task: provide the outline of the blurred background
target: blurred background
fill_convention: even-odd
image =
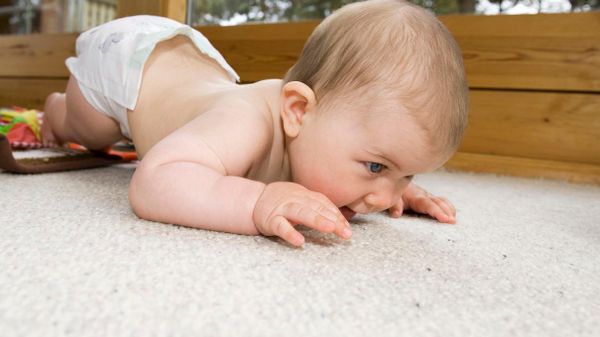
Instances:
[[[0,0],[0,34],[58,33],[67,32],[80,32],[97,25],[115,19],[117,0]]]
[[[243,0],[192,0],[191,5],[191,24],[196,25],[207,24],[230,25],[252,22],[274,22],[316,19],[324,18],[334,10],[344,5],[356,1],[348,0],[319,0],[287,1],[257,0],[253,1]],[[483,15],[512,14],[560,13],[569,12],[588,11],[600,9],[600,0],[410,0],[414,3],[431,10],[439,15],[456,14],[479,14]]]
[[[117,11],[117,0],[0,0],[0,34],[60,33],[67,32],[82,32],[96,25],[115,19]],[[249,23],[276,22],[322,19],[338,8],[354,1],[350,0],[187,0],[188,10],[187,23],[191,25],[233,25]],[[600,9],[600,0],[412,0],[412,2],[429,9],[439,15],[458,14],[467,14],[486,15],[585,12]]]

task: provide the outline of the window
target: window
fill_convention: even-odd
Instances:
[[[341,6],[356,1],[350,0],[190,0],[190,25],[232,25],[255,22],[279,22],[314,19],[322,19]],[[600,0],[411,0],[412,2],[432,10],[438,15],[451,14],[482,14],[486,15],[501,14],[522,14],[545,13],[574,12],[588,11],[600,9]]]
[[[0,0],[0,34],[60,33],[65,32],[82,32],[92,27],[116,18],[118,0]],[[188,23],[192,25],[232,25],[257,22],[280,22],[321,19],[327,16],[340,7],[357,0],[188,0]],[[485,15],[504,14],[521,14],[575,12],[584,12],[600,9],[600,0],[409,0],[431,10],[439,15],[452,14],[481,14]]]
[[[0,34],[58,33],[63,32],[81,32],[99,24],[110,21],[116,17],[117,0],[0,0]]]

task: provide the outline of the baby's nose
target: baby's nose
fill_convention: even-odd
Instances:
[[[380,192],[372,193],[368,194],[364,199],[365,202],[369,208],[369,212],[377,212],[385,210],[393,206],[395,202],[395,198],[393,193],[378,191]]]

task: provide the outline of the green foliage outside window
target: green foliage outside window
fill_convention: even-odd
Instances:
[[[227,25],[250,22],[274,22],[321,19],[329,15],[332,11],[357,0],[191,0],[191,25],[197,25],[218,24]],[[412,2],[430,10],[439,15],[459,13],[460,14],[503,14],[554,12],[568,12],[587,11],[600,9],[600,0],[409,0]]]

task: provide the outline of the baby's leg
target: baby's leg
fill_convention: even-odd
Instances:
[[[42,127],[42,136],[45,141],[53,141],[61,144],[65,142],[74,142],[82,145],[89,149],[103,149],[113,144],[123,138],[121,134],[119,125],[115,120],[98,111],[88,103],[81,93],[76,79],[72,75],[68,82],[66,93],[53,93],[48,96],[45,103],[44,116]]]

